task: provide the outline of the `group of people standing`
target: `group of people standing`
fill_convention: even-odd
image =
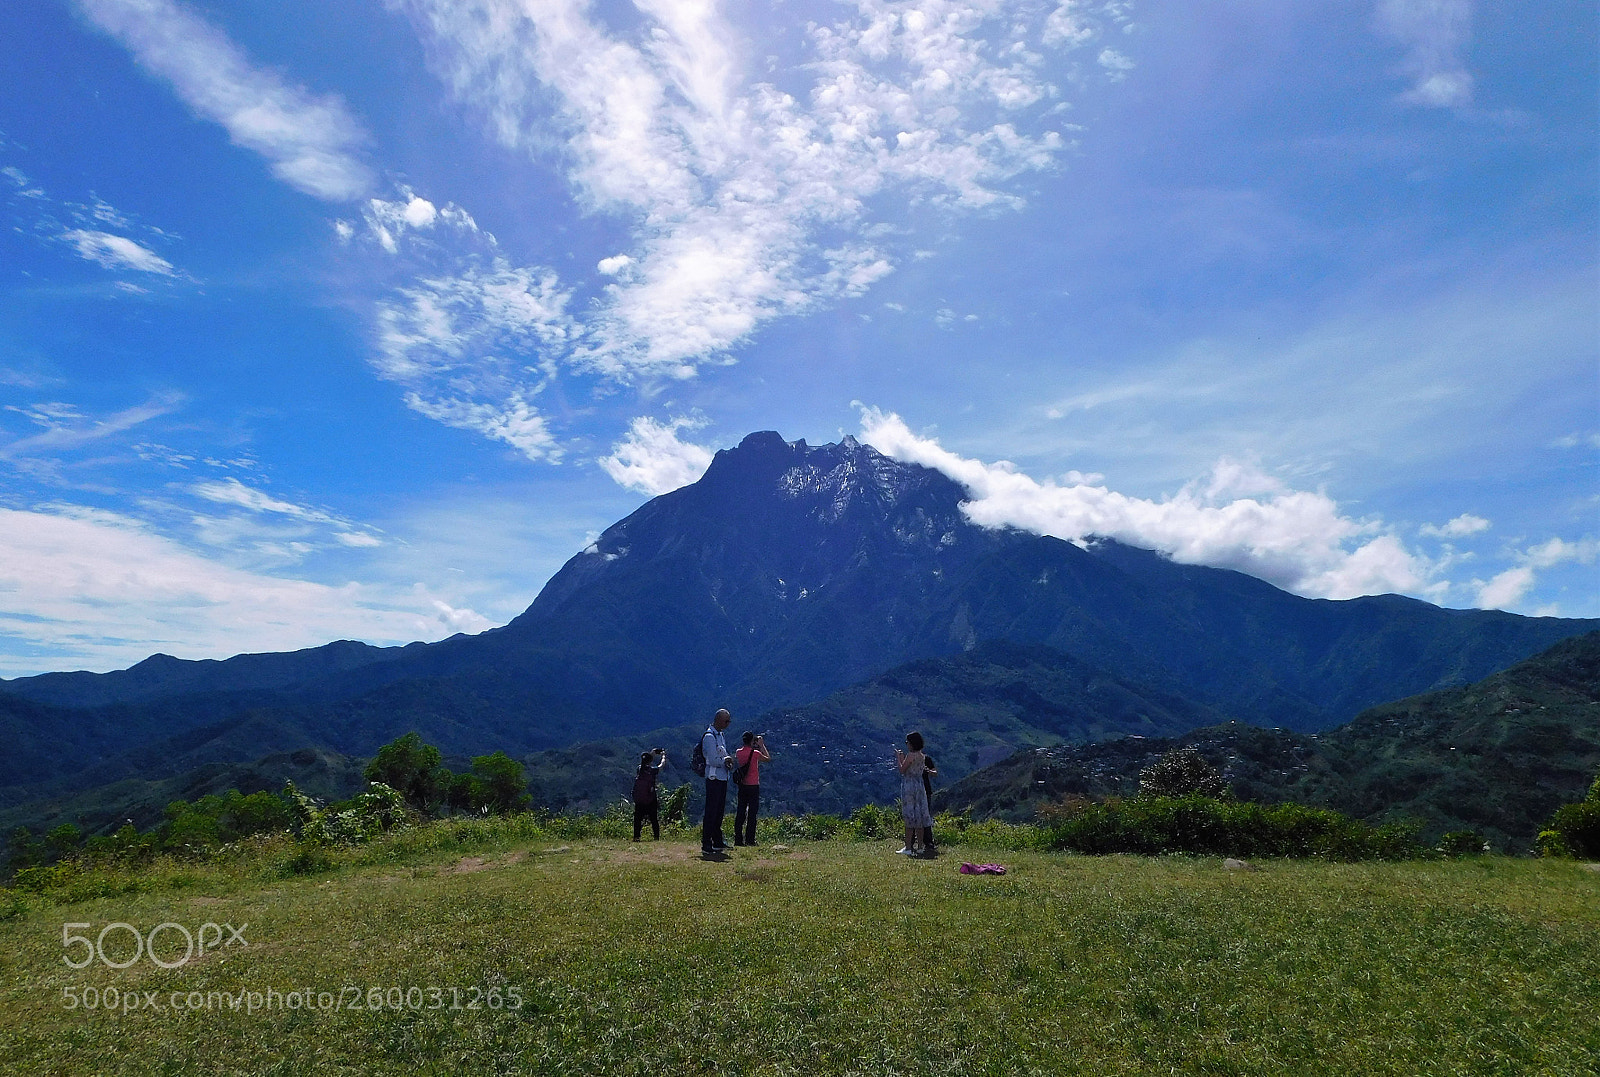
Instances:
[[[755,845],[760,796],[759,771],[761,763],[771,760],[762,735],[746,730],[741,737],[742,743],[731,756],[727,750],[724,733],[731,722],[731,713],[725,709],[719,709],[701,739],[701,750],[705,759],[705,808],[702,824],[702,854],[718,854],[727,848],[723,832],[729,781],[737,777],[737,796],[734,831],[734,846]]]
[[[730,755],[724,735],[733,718],[727,709],[718,709],[698,745],[705,761],[705,806],[701,831],[702,855],[718,855],[727,848],[723,832],[729,781],[735,781],[737,796],[733,845],[755,846],[760,797],[760,765],[772,759],[761,734],[744,731],[741,745]],[[907,750],[895,749],[896,763],[901,779],[901,810],[905,828],[904,843],[898,854],[929,857],[937,855],[932,828],[930,776],[938,772],[933,760],[924,752],[924,738],[916,731],[906,735]],[[655,840],[660,838],[657,780],[667,757],[662,748],[642,754],[634,785],[634,841],[641,840],[642,824],[649,821]]]

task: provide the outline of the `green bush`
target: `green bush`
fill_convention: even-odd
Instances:
[[[803,817],[803,836],[808,840],[822,841],[831,839],[846,825],[844,820],[837,816],[829,814],[810,814]]]
[[[1179,854],[1318,858],[1335,860],[1400,859],[1421,855],[1413,827],[1393,824],[1375,828],[1326,809],[1293,804],[1265,805],[1190,796],[1112,800],[1091,806],[1074,817],[1046,828],[1042,844],[1047,848],[1093,854],[1126,853],[1148,855]]]
[[[692,786],[686,782],[670,792],[661,804],[660,819],[664,825],[679,824],[684,822]]]
[[[1561,834],[1555,830],[1545,829],[1537,835],[1534,846],[1537,854],[1542,857],[1564,858],[1573,856]]]
[[[1485,852],[1487,848],[1486,842],[1482,835],[1470,830],[1460,830],[1446,833],[1442,836],[1437,847],[1438,852],[1446,856],[1457,857],[1479,855]]]
[[[1600,859],[1600,800],[1588,800],[1579,803],[1565,805],[1558,808],[1547,825],[1547,830],[1555,832],[1560,838],[1566,850],[1566,854],[1584,859]]]

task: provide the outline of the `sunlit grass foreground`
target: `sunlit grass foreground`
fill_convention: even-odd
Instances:
[[[1553,1074],[1594,1075],[1600,1057],[1600,876],[1571,861],[1482,859],[1385,863],[1261,861],[1254,871],[1226,870],[1219,858],[1088,857],[1012,848],[1003,828],[977,832],[933,862],[895,856],[890,840],[783,840],[706,863],[688,830],[641,845],[524,816],[418,827],[290,871],[295,849],[286,838],[258,839],[198,865],[171,861],[59,879],[49,891],[5,895],[0,926],[0,1070],[26,1074],[453,1074]],[[141,936],[166,923],[210,944],[184,962],[184,932],[163,927],[150,953],[121,970]],[[1005,862],[1005,877],[958,875],[960,859]]]

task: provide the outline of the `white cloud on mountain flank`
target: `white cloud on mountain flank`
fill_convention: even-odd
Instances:
[[[93,24],[125,45],[144,69],[168,82],[180,98],[196,115],[224,126],[235,143],[265,157],[276,176],[300,191],[329,202],[358,198],[373,185],[373,176],[357,152],[367,136],[338,97],[318,97],[269,70],[254,66],[221,30],[173,0],[77,0],[78,7]]]
[[[688,485],[698,480],[710,465],[713,455],[712,449],[680,440],[678,430],[699,428],[703,422],[684,417],[658,422],[648,417],[637,417],[632,421],[628,435],[614,446],[612,454],[600,460],[601,467],[620,485],[654,496]]]
[[[1337,503],[1324,494],[1293,490],[1258,469],[1234,462],[1219,461],[1208,478],[1189,483],[1171,497],[1153,502],[1085,482],[1057,485],[1032,479],[1007,462],[987,463],[961,457],[912,432],[898,415],[862,408],[862,438],[889,456],[938,469],[967,487],[973,498],[963,508],[974,522],[990,527],[1011,526],[1076,542],[1097,535],[1164,552],[1176,561],[1239,570],[1307,597],[1342,598],[1385,592],[1429,592],[1432,567],[1379,525],[1341,516]]]

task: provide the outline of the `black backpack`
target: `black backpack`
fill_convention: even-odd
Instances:
[[[707,770],[707,762],[703,748],[704,736],[703,734],[694,747],[691,757],[690,767],[694,774],[700,777],[705,777]]]
[[[749,754],[744,762],[736,767],[732,775],[733,782],[738,785],[745,784],[755,758],[755,750],[752,746]]]

